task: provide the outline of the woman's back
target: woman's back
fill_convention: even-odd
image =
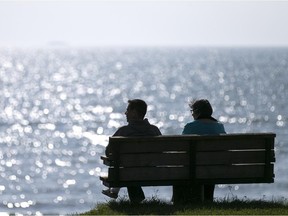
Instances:
[[[219,122],[206,119],[202,119],[200,120],[196,120],[185,125],[184,129],[182,133],[183,135],[186,134],[191,134],[206,135],[208,134],[213,135],[226,133],[223,125]]]

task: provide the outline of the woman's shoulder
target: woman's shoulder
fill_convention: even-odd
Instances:
[[[195,120],[191,122],[190,122],[185,125],[185,128],[194,128],[198,127],[196,128],[207,127],[224,127],[222,123],[218,121],[211,121],[199,120]]]
[[[197,125],[205,123],[204,121],[200,120],[195,120],[190,122],[189,122],[185,125],[194,126],[192,125]]]
[[[190,128],[199,126],[199,124],[202,124],[197,120],[194,121],[186,123],[185,128]]]

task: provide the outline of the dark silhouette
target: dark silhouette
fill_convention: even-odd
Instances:
[[[156,136],[161,135],[160,130],[156,126],[149,123],[148,119],[144,118],[146,114],[147,110],[147,105],[145,101],[138,99],[129,100],[127,109],[125,113],[128,125],[123,126],[118,129],[113,136]],[[138,203],[144,200],[145,196],[143,191],[141,187],[127,187],[129,197],[130,201],[134,203]],[[118,193],[120,188],[111,188],[102,191],[102,193],[112,198],[118,198]],[[109,144],[106,148],[106,155],[109,155]]]
[[[207,135],[214,135],[226,133],[223,125],[214,118],[212,116],[213,110],[211,105],[209,101],[205,99],[201,99],[193,101],[189,104],[194,121],[191,122],[185,125],[184,129],[182,133],[184,135],[188,134]],[[204,185],[202,190],[202,185],[194,184],[184,186],[173,186],[173,198],[174,203],[179,202],[190,202],[192,201],[197,202],[201,201],[201,193],[204,193],[204,201],[213,201],[215,185]]]

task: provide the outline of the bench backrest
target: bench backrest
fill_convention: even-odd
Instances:
[[[271,133],[258,133],[256,134],[230,134],[210,136],[185,135],[150,137],[110,137],[109,142],[110,151],[109,160],[109,179],[114,179],[118,186],[122,185],[126,187],[128,182],[132,185],[140,182],[143,186],[180,184],[192,182],[221,184],[230,183],[272,183],[274,179],[273,169],[275,160],[274,147],[275,134]]]

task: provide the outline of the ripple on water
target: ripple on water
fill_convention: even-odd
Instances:
[[[98,176],[107,172],[98,156],[103,154],[110,135],[120,126],[126,123],[125,114],[127,100],[133,98],[142,98],[149,104],[147,118],[160,128],[163,134],[180,134],[185,124],[192,120],[188,105],[189,100],[197,98],[208,98],[213,105],[215,117],[225,124],[227,132],[241,132],[270,131],[278,133],[276,141],[278,158],[275,169],[278,181],[272,189],[282,194],[283,189],[277,190],[277,184],[285,185],[285,174],[283,167],[287,160],[284,156],[287,151],[286,128],[288,115],[285,102],[288,96],[286,75],[288,50],[202,49],[153,49],[112,51],[95,49],[96,50],[70,50],[0,51],[0,146],[0,175],[2,179],[0,186],[1,203],[0,212],[16,212],[40,215],[44,213],[70,213],[78,211],[74,206],[85,206],[87,211],[98,201],[105,200],[101,195],[102,186]],[[230,188],[235,193],[248,195],[252,192],[261,193],[261,188],[246,189],[243,185]],[[227,187],[218,188],[226,195],[231,190]]]

